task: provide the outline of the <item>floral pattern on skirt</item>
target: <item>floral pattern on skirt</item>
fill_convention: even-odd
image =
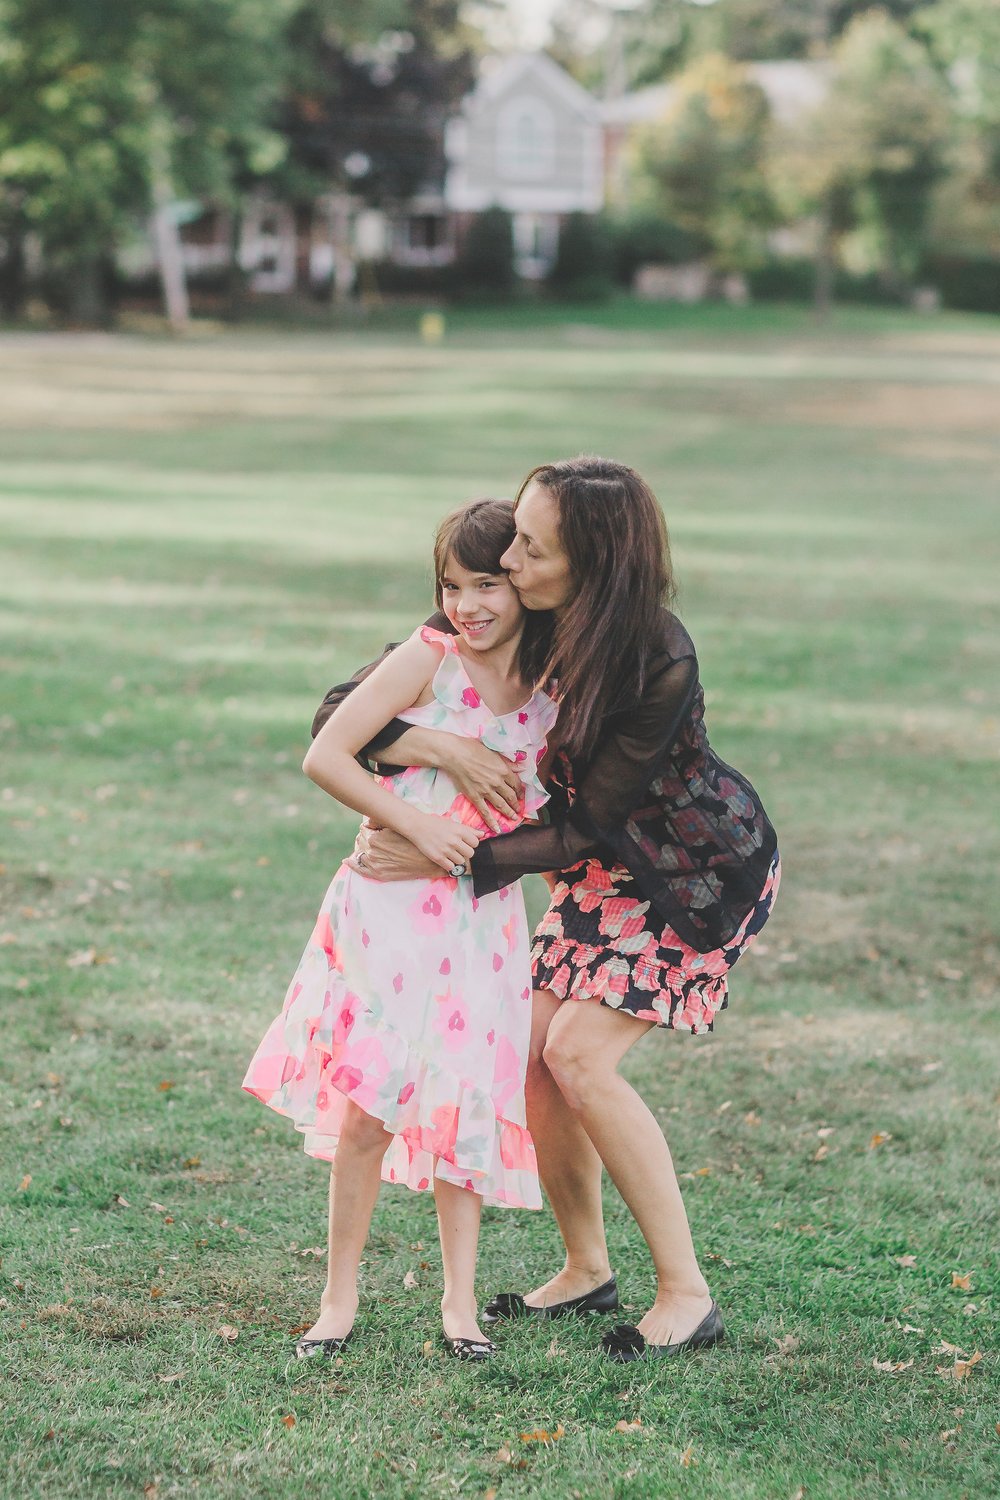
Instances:
[[[531,1022],[530,937],[519,883],[477,899],[470,878],[383,882],[365,878],[344,863],[333,878],[283,1004],[250,1063],[242,1088],[296,1124],[308,1154],[333,1161],[349,1100],[383,1123],[393,1137],[382,1163],[382,1179],[426,1192],[436,1178],[480,1194],[486,1204],[541,1208],[534,1144],[525,1124],[524,1084]],[[523,708],[496,717],[469,681],[456,639],[425,627],[418,633],[444,653],[433,680],[433,701],[399,715],[408,722],[480,739],[516,764],[524,788],[517,815],[504,821],[508,828],[533,815],[547,799],[536,772],[558,705],[540,689]],[[381,781],[397,797],[490,834],[477,811],[442,771],[409,767]]]
[[[630,872],[622,866],[607,867],[596,859],[586,860],[561,874],[534,938],[531,957],[534,987],[549,990],[558,998],[602,1003],[663,1027],[700,1034],[712,1031],[716,1014],[728,1005],[728,972],[765,925],[780,884],[780,861],[776,852],[759,899],[733,938],[722,948],[705,953],[694,950],[667,925],[661,926],[650,915],[650,902],[642,900]]]

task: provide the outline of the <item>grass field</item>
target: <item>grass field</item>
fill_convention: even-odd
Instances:
[[[420,345],[409,314],[361,329],[293,337],[259,330],[175,343],[114,337],[9,335],[0,340],[0,755],[3,1040],[0,1161],[1,1493],[20,1496],[476,1497],[766,1500],[995,1495],[1000,1489],[997,1386],[998,864],[1000,325],[986,320],[848,312],[821,333],[797,310],[625,310],[464,315],[437,349]],[[781,834],[785,883],[771,926],[733,979],[733,1002],[713,1037],[648,1036],[627,1064],[672,1141],[697,1241],[732,1334],[720,1351],[654,1368],[603,1363],[596,1323],[511,1329],[488,1368],[458,1367],[437,1349],[439,1264],[431,1199],[384,1189],[363,1271],[362,1336],[336,1368],[295,1365],[291,1331],[312,1318],[322,1278],[326,1169],[303,1156],[293,1130],[238,1091],[245,1063],[274,1012],[353,823],[299,773],[310,718],[322,691],[425,615],[432,525],[463,497],[509,492],[531,464],[586,450],[635,463],[664,500],[682,587],[680,610],[700,649],[713,743],[756,782]],[[558,1264],[558,1237],[549,1215],[485,1213],[481,1291],[533,1284]],[[629,1215],[608,1187],[609,1236],[626,1303],[638,1314],[652,1293],[648,1262]]]

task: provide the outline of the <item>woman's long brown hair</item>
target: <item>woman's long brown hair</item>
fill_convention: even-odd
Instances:
[[[561,745],[573,756],[585,759],[592,754],[606,716],[637,701],[643,690],[660,610],[673,602],[675,590],[665,520],[654,493],[637,472],[627,466],[592,455],[536,466],[518,489],[515,506],[532,481],[550,493],[558,508],[558,534],[571,568],[574,593],[557,618],[546,675],[558,678],[561,707],[558,732]]]
[[[450,513],[439,525],[434,545],[435,600],[439,610],[443,610],[443,578],[450,555],[469,572],[507,576],[499,561],[513,541],[516,533],[513,501],[484,498],[471,501]],[[523,681],[533,687],[542,683],[553,642],[553,618],[548,611],[526,611],[518,655],[518,671]]]

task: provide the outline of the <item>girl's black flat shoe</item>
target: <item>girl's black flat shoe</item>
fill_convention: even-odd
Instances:
[[[527,1305],[521,1293],[500,1293],[484,1306],[481,1320],[488,1325],[503,1320],[531,1317],[542,1319],[549,1319],[563,1316],[613,1312],[618,1308],[619,1302],[616,1279],[613,1275],[604,1284],[581,1296],[561,1302],[539,1307]]]
[[[444,1333],[443,1340],[452,1357],[465,1361],[480,1362],[490,1359],[497,1353],[497,1346],[489,1340],[476,1340],[464,1338],[451,1338]]]
[[[302,1338],[295,1344],[295,1354],[297,1359],[304,1359],[318,1357],[332,1358],[342,1350],[354,1336],[353,1327],[345,1336],[337,1338],[317,1339]]]
[[[687,1351],[714,1346],[722,1341],[725,1335],[724,1323],[717,1304],[713,1299],[709,1313],[687,1339],[665,1345],[649,1344],[636,1327],[628,1324],[617,1324],[602,1338],[602,1347],[606,1355],[613,1361],[630,1362],[635,1360],[671,1357]]]

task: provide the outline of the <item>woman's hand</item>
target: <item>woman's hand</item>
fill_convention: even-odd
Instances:
[[[413,842],[388,829],[374,829],[363,826],[359,832],[354,851],[348,862],[351,869],[368,878],[385,881],[439,878],[459,864],[465,866],[478,842],[478,834],[462,825],[434,815],[420,814],[427,824],[440,827],[424,829],[415,823],[414,834],[421,833],[421,843]]]
[[[513,763],[501,754],[483,745],[479,740],[453,734],[445,769],[458,788],[477,809],[489,828],[495,833],[500,831],[497,812],[510,819],[517,816],[523,795],[523,785]]]

